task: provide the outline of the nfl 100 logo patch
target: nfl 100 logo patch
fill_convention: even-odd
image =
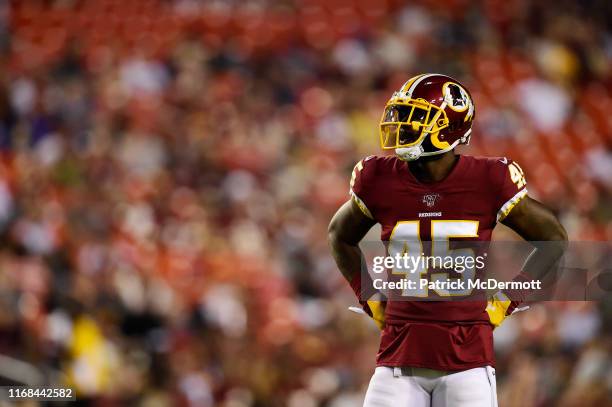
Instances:
[[[440,198],[440,195],[437,193],[432,193],[428,194],[425,194],[423,197],[422,202],[428,206],[426,207],[433,207]]]

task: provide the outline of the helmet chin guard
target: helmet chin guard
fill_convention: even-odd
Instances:
[[[425,152],[421,144],[415,146],[398,148],[395,149],[395,153],[397,157],[404,161],[414,161],[418,159]]]

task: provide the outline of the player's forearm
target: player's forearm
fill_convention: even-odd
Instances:
[[[374,221],[364,216],[359,208],[350,200],[341,206],[331,220],[328,229],[328,238],[332,253],[338,267],[343,275],[351,285],[356,294],[360,297],[361,285],[361,276],[368,276],[367,267],[363,258],[363,254],[359,247],[359,243],[363,238],[374,223]],[[363,269],[366,273],[361,273]]]
[[[350,213],[345,205],[343,210],[342,207],[330,222],[328,233],[328,238],[330,246],[332,250],[332,254],[339,269],[344,277],[349,283],[352,289],[360,302],[368,298],[370,294],[371,283],[363,253],[359,247],[359,242],[365,233],[364,231],[350,226]]]
[[[546,241],[533,243],[536,247],[529,256],[522,269],[522,272],[535,279],[542,279],[553,270],[555,269],[567,246],[567,240],[558,240],[556,241]]]
[[[542,279],[555,268],[559,260],[563,255],[567,247],[568,239],[565,229],[553,215],[549,214],[548,216],[541,216],[538,220],[535,230],[525,236],[535,247],[522,268],[522,272],[535,279]]]
[[[349,283],[361,273],[364,262],[364,257],[362,252],[358,245],[351,244],[343,241],[337,236],[330,232],[329,238],[329,242],[332,250],[332,254],[339,269],[342,274]]]
[[[329,240],[333,256],[340,271],[348,282],[359,301],[363,305],[375,292],[371,278],[368,272],[364,256],[358,245],[344,241],[330,232]]]
[[[566,249],[568,238],[565,230],[551,210],[544,205],[529,197],[525,197],[502,222],[515,231],[524,239],[534,245],[535,248],[528,258],[521,272],[514,280],[521,280],[542,279],[553,270]],[[518,293],[513,293],[514,297]]]
[[[330,232],[329,240],[333,255],[337,265],[343,275],[348,281],[364,311],[368,315],[375,321],[379,329],[384,329],[385,323],[385,311],[386,301],[384,297],[374,289],[373,283],[368,271],[364,256],[358,245],[344,241]]]
[[[554,272],[557,268],[560,260],[566,250],[568,242],[567,235],[562,225],[555,218],[555,222],[540,230],[547,231],[540,234],[537,238],[541,240],[531,242],[535,247],[523,266],[521,273],[513,280],[520,281],[538,280],[543,282],[544,288],[554,285]],[[523,302],[529,294],[529,291],[521,290],[513,290],[508,292],[510,299],[514,302],[514,306]]]

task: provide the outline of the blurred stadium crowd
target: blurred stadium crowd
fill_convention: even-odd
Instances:
[[[326,244],[326,227],[332,213],[347,197],[349,173],[362,156],[378,153],[377,122],[387,97],[409,77],[420,72],[440,72],[457,77],[471,90],[476,102],[476,126],[471,145],[461,152],[513,157],[525,168],[531,194],[555,208],[573,240],[612,240],[612,60],[611,9],[609,1],[446,0],[401,2],[396,0],[262,1],[76,0],[26,1],[0,2],[0,354],[36,367],[35,371],[0,362],[1,381],[36,383],[40,375],[69,384],[97,405],[139,405],[339,407],[359,405],[374,365],[377,337],[374,325],[345,311],[355,300],[332,261]],[[603,304],[577,302],[541,304],[510,320],[497,333],[500,406],[603,405],[612,393],[611,309]],[[512,238],[508,231],[499,230],[497,239]]]

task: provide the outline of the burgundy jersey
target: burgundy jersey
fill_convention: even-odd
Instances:
[[[411,174],[407,163],[394,156],[370,156],[359,162],[355,167],[351,181],[351,196],[364,213],[382,225],[381,238],[391,248],[394,241],[411,242],[420,251],[424,242],[461,240],[490,241],[493,229],[527,193],[525,178],[520,166],[505,158],[490,158],[461,156],[449,175],[440,182],[423,184]],[[385,312],[386,326],[382,334],[377,360],[378,366],[405,366],[422,367],[448,371],[461,370],[494,364],[492,328],[485,308],[487,304],[484,298],[456,301],[436,301],[435,296],[456,295],[469,297],[469,293],[453,293],[425,289],[410,296],[426,297],[435,301],[405,301],[389,300]],[[433,244],[438,251],[449,250],[449,244]],[[432,279],[430,271],[426,269],[417,277]]]

